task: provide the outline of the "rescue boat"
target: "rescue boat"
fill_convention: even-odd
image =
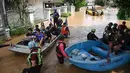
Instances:
[[[9,51],[15,52],[19,53],[28,54],[30,53],[30,49],[28,48],[28,44],[30,40],[26,39],[25,39],[23,40],[22,40],[16,44],[12,45],[10,45],[8,49],[9,49]],[[45,43],[43,47],[41,49],[42,52],[47,51],[51,48],[49,47],[52,47],[53,46],[60,35],[59,36],[55,37],[57,36],[53,36],[53,40],[49,43]]]
[[[126,52],[127,51],[122,51],[120,54],[116,55],[113,53],[108,53],[109,49],[108,45],[105,44],[99,41],[93,41],[89,40],[87,41],[78,43],[71,46],[67,48],[65,49],[67,50],[65,50],[68,55],[72,57],[69,60],[71,64],[72,62],[72,64],[81,68],[86,69],[92,71],[104,71],[111,70],[127,63],[130,61],[130,53]],[[110,61],[107,60],[108,56],[110,59]]]
[[[86,14],[88,14],[94,16],[102,16],[104,14],[102,8],[98,9],[98,7],[88,6],[86,10]]]

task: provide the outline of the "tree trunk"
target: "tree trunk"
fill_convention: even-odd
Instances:
[[[5,28],[9,28],[8,22],[6,9],[5,8],[5,4],[4,0],[0,0],[0,12],[2,19],[4,29]]]
[[[4,0],[0,0],[0,13],[2,20],[2,26],[4,30],[4,34],[5,38],[2,38],[6,40],[8,39],[8,37],[6,33],[6,28],[9,28],[8,24],[7,15],[6,11],[5,6]]]

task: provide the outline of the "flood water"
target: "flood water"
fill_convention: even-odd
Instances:
[[[93,28],[97,29],[96,30],[96,34],[100,39],[102,36],[102,34],[104,30],[104,27],[110,22],[115,22],[120,23],[123,21],[119,21],[116,17],[116,9],[112,9],[112,11],[108,13],[106,12],[104,16],[102,16],[96,17],[98,16],[93,17],[85,14],[84,8],[79,12],[75,12],[72,16],[68,18],[68,21],[70,29],[71,34],[68,40],[65,40],[67,44],[67,46],[69,46],[73,44],[81,41],[85,41],[87,39],[86,37],[88,32]],[[28,67],[26,63],[28,62],[26,60],[27,56],[27,55],[20,54],[16,54],[12,52],[8,51],[7,47],[3,48],[0,48],[0,73],[21,73],[22,69],[26,67]],[[60,65],[57,61],[56,53],[55,51],[55,47],[49,52],[48,52],[47,56],[44,57],[44,65],[41,73],[96,73],[91,71],[90,71],[79,68],[73,65],[72,65],[66,61],[67,62],[63,65]],[[96,72],[99,73],[129,73],[130,68],[130,64],[127,64],[111,71],[103,72]],[[21,36],[16,38],[11,41],[13,43],[15,43],[21,40],[24,36]],[[128,20],[127,22],[127,26],[130,27],[130,23]],[[6,42],[9,43],[11,42]]]
[[[12,52],[11,53],[8,49],[8,47],[3,47],[5,48],[0,48],[0,73],[21,73],[22,69],[25,67],[27,67],[27,63],[26,65],[27,62],[26,59],[27,55],[19,54]],[[24,37],[25,36],[21,36],[17,37],[14,37],[16,38],[10,41],[5,43],[5,44],[14,43],[15,44],[16,43]]]
[[[85,14],[84,12],[85,12],[83,8],[82,10],[84,11],[76,12],[75,14],[68,18],[68,21],[70,29],[71,34],[68,40],[65,40],[67,44],[67,46],[69,46],[73,44],[78,42],[85,41],[87,38],[88,31],[89,33],[91,29],[94,28],[96,29],[96,35],[100,38],[101,38],[104,30],[104,27],[110,22],[121,24],[122,21],[119,21],[116,16],[117,10],[115,9],[111,9],[114,11],[110,12],[113,14],[107,14],[107,12],[104,16],[96,17],[98,16],[93,17]],[[125,65],[120,67],[113,70],[108,71],[104,72],[94,72],[82,69],[71,64],[67,61],[66,61],[64,65],[60,65],[57,61],[56,52],[55,53],[55,48],[52,48],[52,50],[44,59],[44,68],[42,69],[42,73],[53,73],[51,72],[56,73],[129,73],[130,66],[129,68],[129,66],[130,64]],[[128,28],[130,26],[129,24],[130,22],[128,21],[127,20],[127,24]]]

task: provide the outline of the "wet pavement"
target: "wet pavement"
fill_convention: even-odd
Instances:
[[[112,11],[108,13],[112,13],[108,15],[107,10],[104,16],[97,16],[93,17],[85,14],[84,8],[79,12],[75,12],[72,16],[68,18],[68,21],[70,29],[71,34],[68,40],[65,40],[67,44],[67,46],[69,46],[73,44],[82,41],[84,41],[88,38],[86,37],[89,31],[93,28],[97,29],[96,30],[96,34],[100,39],[102,36],[102,34],[104,30],[104,27],[110,22],[115,22],[120,23],[123,21],[118,21],[118,19],[116,17],[116,9],[112,9]],[[22,69],[26,67],[28,67],[26,63],[28,62],[26,60],[27,56],[27,55],[20,54],[16,54],[12,52],[8,51],[7,47],[0,49],[0,73],[21,73]],[[48,52],[47,56],[44,57],[44,65],[41,73],[96,73],[86,70],[82,69],[70,64],[67,60],[64,65],[60,65],[57,60],[55,49],[55,47],[54,46],[50,52]],[[103,72],[96,72],[99,73],[129,73],[130,68],[129,66],[130,64],[128,64],[116,69],[115,69],[111,71]],[[21,37],[18,37],[13,40],[12,39],[12,43],[15,43],[19,41],[23,36],[19,36]],[[130,27],[130,23],[128,20],[127,22],[127,26]]]

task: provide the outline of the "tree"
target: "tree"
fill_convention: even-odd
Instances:
[[[95,5],[97,5],[104,6],[105,4],[106,3],[102,0],[95,0]]]
[[[76,11],[78,11],[80,7],[86,6],[87,4],[86,0],[64,0],[62,1],[67,2],[71,4],[73,3],[75,7],[76,5]]]
[[[5,8],[5,4],[4,0],[0,0],[0,12],[2,19],[3,26],[4,28],[8,28],[9,27],[8,24],[7,13]]]
[[[7,15],[5,7],[5,1],[4,0],[0,0],[0,13],[1,17],[0,18],[2,18],[2,27],[4,30],[3,29],[4,37],[3,39],[6,40],[10,38],[5,34],[7,34],[6,31],[7,28],[9,28],[8,23]]]
[[[117,15],[118,18],[121,19],[126,20],[130,18],[130,0],[113,0],[119,9],[119,11]]]
[[[13,10],[17,12],[19,14],[19,18],[22,25],[24,25],[28,24],[29,20],[28,22],[28,8],[27,10],[28,4],[28,0],[5,0],[7,8],[8,11],[8,8]]]

